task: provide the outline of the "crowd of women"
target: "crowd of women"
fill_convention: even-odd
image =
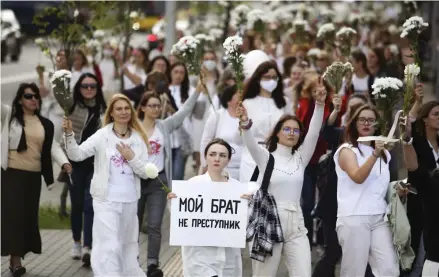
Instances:
[[[64,185],[60,214],[71,217],[72,257],[91,267],[95,276],[146,276],[138,263],[139,249],[138,239],[147,210],[146,229],[148,241],[146,277],[163,276],[159,261],[162,223],[168,200],[179,196],[162,189],[162,181],[172,190],[172,180],[184,180],[186,162],[190,161],[197,180],[221,182],[250,182],[249,192],[242,196],[250,201],[249,220],[247,231],[253,276],[276,276],[282,258],[291,276],[334,276],[337,263],[341,260],[340,276],[438,276],[439,268],[439,184],[439,101],[423,102],[423,85],[418,82],[401,145],[378,141],[358,142],[358,138],[381,134],[377,124],[381,115],[374,106],[371,86],[376,78],[387,76],[403,79],[403,66],[414,62],[408,43],[381,27],[362,35],[350,57],[354,70],[345,76],[341,91],[335,91],[321,76],[329,65],[340,58],[313,39],[306,44],[249,34],[245,36],[244,51],[251,64],[246,69],[246,79],[241,101],[233,72],[222,60],[221,53],[207,48],[201,61],[203,78],[189,75],[186,65],[171,55],[150,55],[147,49],[129,47],[126,60],[108,43],[104,45],[101,60],[89,62],[85,51],[79,50],[70,54],[61,49],[56,55],[56,68],[72,71],[71,91],[72,96],[67,118],[54,95],[47,73],[39,72],[39,84],[20,84],[11,107],[2,103],[1,248],[2,256],[10,256],[10,270],[14,277],[21,276],[27,271],[21,261],[28,252],[41,254],[41,239],[38,224],[38,214],[42,175],[48,188],[54,184],[53,161],[62,168],[57,180]],[[240,249],[215,247],[182,247],[184,276],[242,276],[242,258]],[[398,197],[408,211],[394,215],[394,220],[410,229],[410,235],[404,238],[409,250],[395,246],[395,233],[388,222],[389,183],[394,181]],[[323,245],[323,252],[313,270],[311,266],[311,248]],[[147,163],[156,164],[160,178],[148,179],[144,168]],[[408,185],[397,180],[401,168],[408,169]],[[65,199],[69,193],[71,202],[70,214],[66,211]],[[314,60],[307,55],[310,49],[318,50]],[[115,79],[121,76],[124,84],[121,91]],[[401,152],[405,163],[398,163]],[[271,245],[267,250],[260,240]],[[69,68],[69,58],[74,66]]]

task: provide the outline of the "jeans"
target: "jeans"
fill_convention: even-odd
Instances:
[[[311,245],[313,245],[313,236],[314,232],[313,223],[313,218],[311,215],[312,210],[313,210],[315,205],[316,187],[317,176],[316,172],[317,172],[318,165],[309,164],[305,169],[303,186],[301,195],[302,197],[302,209],[304,218],[305,226],[308,231],[307,235],[309,239]]]
[[[141,180],[141,196],[138,202],[138,210],[139,232],[142,225],[145,209],[146,206],[148,215],[147,218],[148,241],[147,258],[147,266],[152,264],[159,265],[159,256],[161,245],[161,232],[162,222],[167,201],[167,195],[166,191],[162,189],[162,185],[160,180],[166,185],[166,176],[163,170],[156,179]]]
[[[173,148],[172,151],[172,176],[173,180],[182,180],[184,179],[185,165],[186,157],[184,157],[182,152],[180,148]]]
[[[92,231],[94,214],[92,197],[90,194],[90,185],[93,174],[93,168],[90,169],[88,166],[81,166],[81,164],[74,164],[71,176],[73,183],[73,185],[69,187],[71,203],[71,228],[73,236],[73,240],[77,242],[81,240],[81,233],[84,232],[83,246],[91,248],[92,246]]]

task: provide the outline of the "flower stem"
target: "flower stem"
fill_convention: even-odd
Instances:
[[[160,182],[162,185],[162,191],[163,189],[166,193],[170,193],[171,191],[168,186],[164,184],[160,178],[161,177],[157,177],[157,178]]]

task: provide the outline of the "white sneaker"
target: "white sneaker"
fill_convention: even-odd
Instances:
[[[74,260],[78,260],[81,259],[82,255],[82,247],[80,243],[76,243],[76,241],[73,246],[71,251],[71,255]]]

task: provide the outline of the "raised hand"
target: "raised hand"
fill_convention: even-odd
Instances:
[[[423,84],[422,83],[418,83],[415,88],[414,93],[415,91],[415,99],[418,103],[422,103],[424,95],[423,86]]]
[[[248,121],[248,117],[247,112],[241,100],[238,104],[238,106],[236,112],[237,117],[241,119],[239,120],[242,122],[246,122]]]
[[[334,110],[338,112],[340,112],[341,108],[342,100],[341,102],[341,98],[337,93],[333,98],[332,102],[334,107]]]
[[[135,155],[134,151],[130,148],[130,146],[125,144],[122,142],[116,145],[117,150],[121,153],[120,154],[125,158],[125,160],[129,161],[133,159]]]
[[[315,101],[319,103],[320,104],[324,104],[326,99],[327,93],[326,89],[323,82],[323,78],[321,77],[319,77],[317,83],[315,94]]]

